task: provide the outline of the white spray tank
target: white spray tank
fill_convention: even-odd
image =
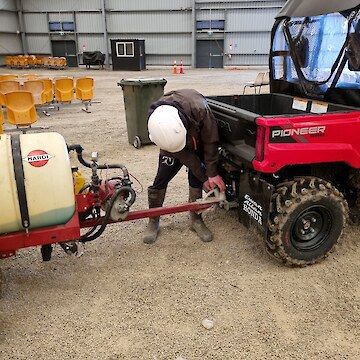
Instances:
[[[73,181],[69,156],[64,138],[58,133],[31,133],[26,134],[0,134],[0,234],[9,233],[18,231],[59,225],[67,223],[73,216],[76,208]]]

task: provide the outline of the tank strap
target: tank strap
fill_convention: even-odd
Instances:
[[[24,177],[24,172],[20,144],[20,134],[11,135],[11,143],[13,162],[15,179],[17,188],[18,197],[20,212],[21,216],[22,226],[27,229],[30,225],[29,213],[28,208],[26,193]]]

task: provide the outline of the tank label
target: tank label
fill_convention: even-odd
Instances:
[[[31,166],[38,167],[44,167],[53,156],[47,153],[46,151],[42,150],[32,150],[24,159],[23,157],[23,161],[28,162]]]

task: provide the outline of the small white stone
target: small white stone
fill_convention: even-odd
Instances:
[[[209,330],[210,328],[211,330],[214,326],[215,322],[212,320],[208,319],[204,319],[202,322],[202,326]]]

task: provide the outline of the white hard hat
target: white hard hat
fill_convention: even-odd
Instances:
[[[149,139],[162,149],[169,152],[177,152],[182,150],[186,144],[186,135],[187,131],[179,115],[177,108],[169,105],[161,105],[155,109],[153,113],[150,116],[148,122]]]

